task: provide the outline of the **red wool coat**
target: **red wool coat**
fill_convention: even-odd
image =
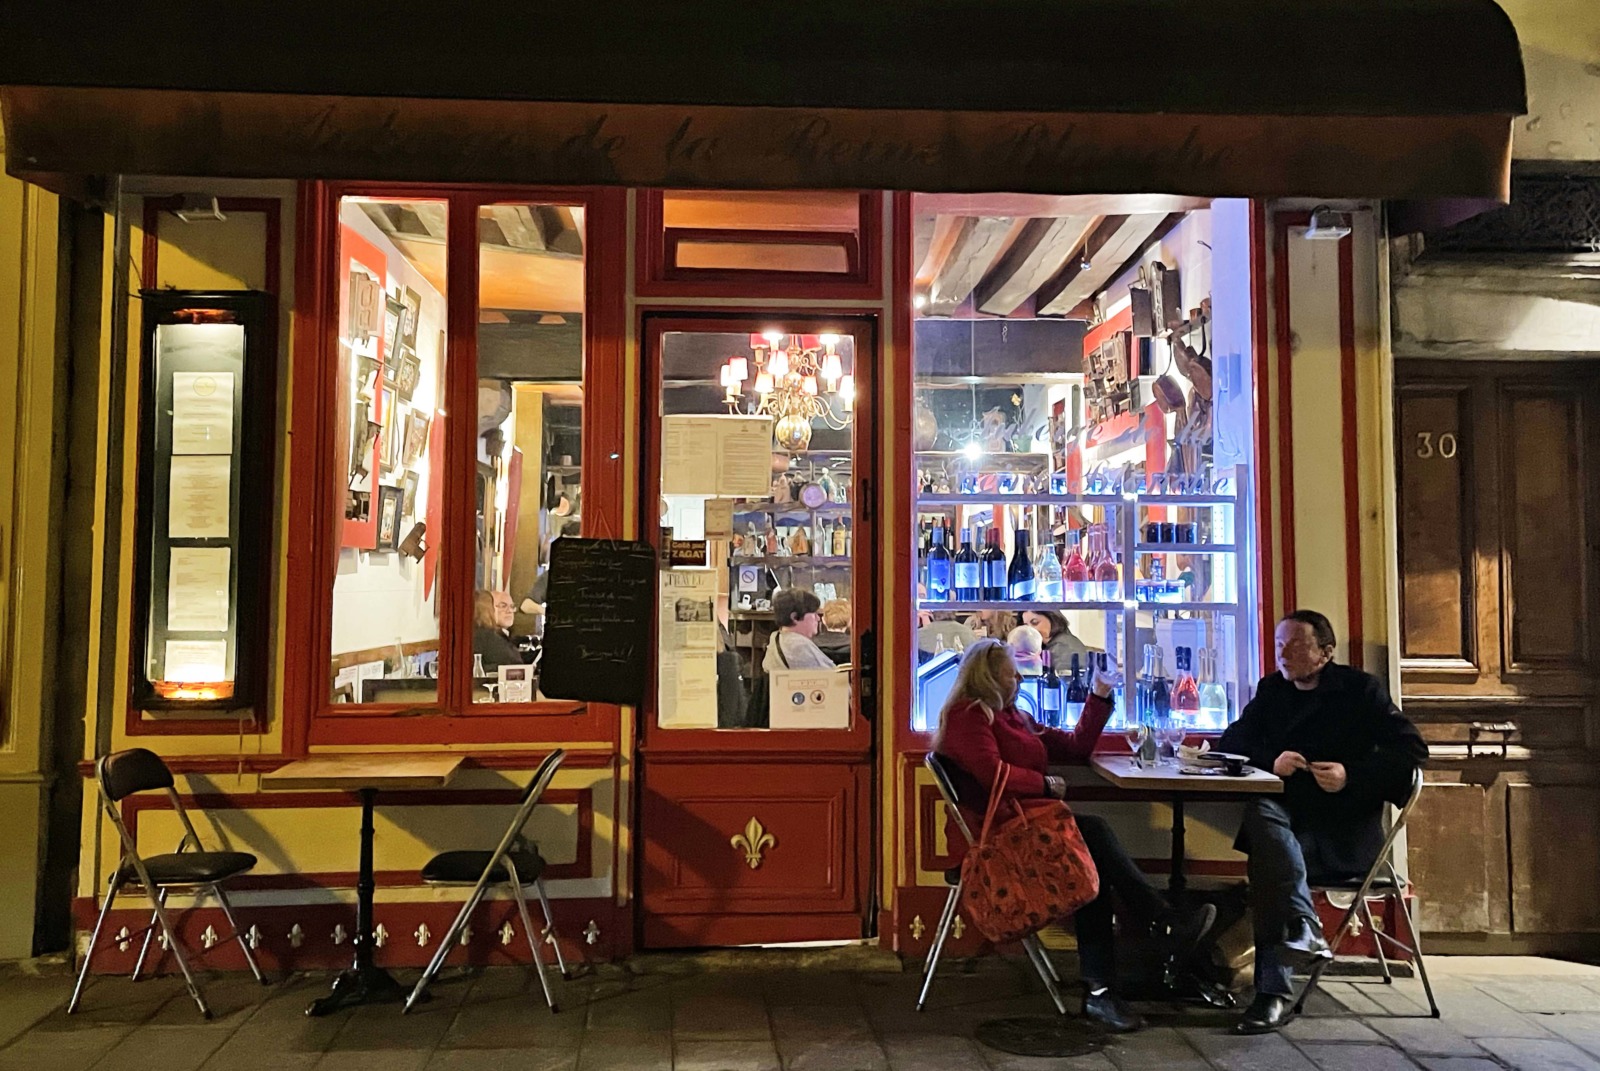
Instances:
[[[957,789],[963,800],[963,811],[975,837],[979,834],[982,821],[982,806],[1002,761],[1012,765],[1003,797],[1021,799],[1045,797],[1044,777],[1050,764],[1087,764],[1113,708],[1110,700],[1091,694],[1075,727],[1070,731],[1039,727],[1033,719],[1008,706],[991,720],[976,701],[963,704],[949,711],[937,752],[969,776],[957,779]],[[948,830],[951,855],[964,856],[966,844],[953,824]]]

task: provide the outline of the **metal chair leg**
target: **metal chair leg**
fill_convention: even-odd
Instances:
[[[1059,1012],[1064,1016],[1068,1014],[1067,1008],[1054,976],[1055,972],[1038,940],[1037,935],[1030,935],[1021,942]]]
[[[1346,911],[1334,936],[1328,943],[1333,954],[1337,955],[1339,949],[1350,933],[1353,924],[1367,891],[1367,885],[1363,885],[1355,900]],[[1331,956],[1325,959],[1319,959],[1312,969],[1293,1006],[1293,1014],[1297,1016],[1303,1012],[1304,1006],[1309,996],[1315,989],[1323,972],[1332,960]]]
[[[231,905],[222,888],[214,885],[210,888],[215,894],[239,944],[250,970],[258,982],[264,986],[269,984],[254,956],[247,939],[231,909]]]
[[[402,1014],[408,1013],[421,998],[428,985],[442,966],[455,941],[464,927],[472,912],[477,907],[487,890],[487,882],[482,881],[474,888],[442,938],[432,958],[405,1001],[402,1010]]]
[[[924,960],[922,971],[924,975],[928,974],[934,961],[938,936],[942,933],[952,924],[959,898],[959,892],[957,887],[952,887],[943,906],[935,931],[935,943],[930,945],[929,951]]]
[[[105,922],[114,902],[117,890],[117,886],[114,873],[105,894],[101,910],[98,915],[72,995],[66,1010],[67,1015],[73,1014],[79,1006],[90,968]]]
[[[158,917],[153,911],[141,944],[141,948],[131,975],[131,980],[135,982],[140,980],[148,952],[155,932],[158,927]],[[164,887],[158,894],[160,902],[164,905],[168,891]]]
[[[961,889],[959,881],[950,891],[927,963],[925,970],[925,975],[916,1006],[917,1011],[922,1011],[928,996],[947,937],[952,927]]]
[[[179,966],[189,992],[204,1018],[208,1019],[212,1018],[212,1012],[205,1000],[198,982],[189,964],[176,931],[169,919],[163,903],[156,892],[147,889],[157,918],[168,941],[168,946]]]
[[[527,934],[535,970],[546,1000],[552,1012],[558,1011],[558,1007],[550,988],[539,947],[541,942],[533,927],[522,885],[513,871],[511,875],[511,882],[517,907]]]
[[[1368,900],[1364,898],[1360,902],[1361,911],[1369,933],[1372,937],[1375,951],[1379,960],[1384,984],[1393,985],[1393,977],[1384,948],[1383,935],[1377,926]]]
[[[546,924],[544,934],[555,951],[557,964],[563,979],[570,979],[571,975],[564,959],[554,924],[553,913],[542,878],[535,879],[534,886],[541,905]]]
[[[1406,924],[1412,943],[1410,950],[1415,960],[1419,978],[1422,983],[1429,1005],[1431,1017],[1436,1019],[1442,1016],[1427,972],[1420,933],[1415,924],[1413,916],[1402,893],[1397,896]]]

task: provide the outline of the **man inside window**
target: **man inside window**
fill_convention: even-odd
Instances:
[[[1217,751],[1244,754],[1252,764],[1284,779],[1284,792],[1248,803],[1236,847],[1248,854],[1249,895],[1255,935],[1255,998],[1235,1027],[1235,1033],[1254,1034],[1277,1030],[1289,1020],[1292,1002],[1292,970],[1332,956],[1311,901],[1309,883],[1362,878],[1375,861],[1385,836],[1381,818],[1385,801],[1402,805],[1409,795],[1415,770],[1427,760],[1427,747],[1415,727],[1400,712],[1377,677],[1332,661],[1337,639],[1327,617],[1315,611],[1297,610],[1280,620],[1274,633],[1278,671],[1262,679],[1240,718],[1218,740]]]

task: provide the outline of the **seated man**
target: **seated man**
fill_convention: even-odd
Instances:
[[[1325,615],[1300,609],[1279,621],[1275,633],[1277,672],[1261,680],[1253,700],[1217,742],[1217,750],[1247,755],[1251,764],[1285,779],[1283,795],[1262,797],[1248,804],[1236,847],[1248,854],[1249,895],[1255,935],[1255,999],[1235,1027],[1235,1033],[1254,1034],[1276,1030],[1287,1022],[1291,1009],[1292,969],[1331,956],[1311,899],[1307,880],[1360,878],[1371,868],[1386,836],[1381,821],[1384,801],[1402,804],[1409,795],[1414,771],[1427,760],[1427,746],[1375,676],[1331,661],[1337,639]]]

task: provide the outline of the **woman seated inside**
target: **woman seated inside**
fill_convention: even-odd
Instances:
[[[1055,610],[1027,611],[1023,613],[1023,623],[1037,630],[1043,638],[1045,651],[1049,654],[1051,663],[1060,675],[1070,672],[1072,656],[1076,654],[1086,663],[1090,650],[1071,630],[1063,613]]]
[[[820,614],[821,627],[814,639],[817,646],[822,650],[838,665],[850,662],[852,649],[851,630],[852,608],[848,599],[834,598],[821,605]]]
[[[801,589],[780,589],[773,596],[773,611],[778,630],[772,636],[763,659],[763,667],[768,673],[783,669],[834,669],[835,664],[814,641],[820,625],[821,602],[812,591]]]
[[[964,623],[978,636],[1004,640],[1014,628],[1023,623],[1015,613],[1009,611],[981,610],[974,613]]]
[[[474,596],[474,618],[473,653],[480,657],[485,675],[496,676],[500,665],[524,665],[526,660],[511,637],[510,630],[515,621],[516,606],[509,593],[478,589]]]
[[[1005,799],[1065,798],[1065,780],[1047,773],[1050,763],[1087,764],[1113,708],[1111,696],[1118,679],[1115,671],[1097,670],[1093,675],[1092,693],[1074,730],[1043,728],[1015,707],[1021,677],[1009,647],[998,639],[980,639],[968,650],[941,714],[934,745],[936,752],[959,768],[957,784],[966,811],[978,811],[978,830],[986,795],[1002,762],[1012,766],[1004,790]],[[1112,896],[1176,956],[1187,956],[1215,922],[1215,907],[1206,904],[1189,912],[1176,912],[1138,869],[1103,818],[1079,814],[1075,819],[1100,877],[1100,895],[1074,915],[1085,995],[1082,1013],[1115,1033],[1140,1029],[1145,1022],[1114,993],[1115,971]],[[964,851],[964,843],[952,837],[952,847]]]

